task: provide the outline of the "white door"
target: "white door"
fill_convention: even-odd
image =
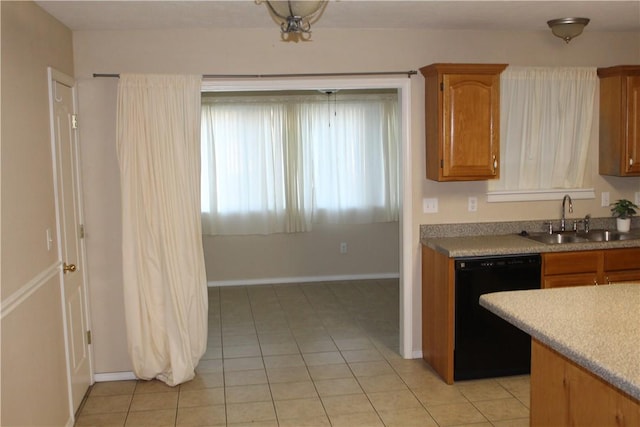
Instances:
[[[63,308],[67,354],[69,389],[72,415],[76,412],[92,380],[89,347],[90,332],[88,326],[86,283],[83,237],[77,128],[75,81],[69,77],[50,69],[50,107],[52,123],[52,139],[54,154],[54,169],[56,176],[56,194],[58,239],[60,260],[63,266],[62,285]]]

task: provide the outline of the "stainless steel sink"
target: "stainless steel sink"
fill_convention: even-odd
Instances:
[[[586,238],[588,241],[601,242],[615,241],[624,240],[636,239],[640,236],[628,233],[622,233],[617,231],[605,230],[591,230],[589,233],[581,232],[576,235],[582,238]]]
[[[609,230],[592,230],[589,232],[574,232],[570,231],[549,233],[534,233],[523,237],[543,243],[548,244],[584,243],[585,242],[601,242],[618,241],[634,239],[640,239],[640,235],[636,233],[625,233]]]
[[[547,244],[560,244],[573,243],[586,242],[591,241],[585,237],[574,232],[555,232],[551,234],[547,233],[541,234],[532,234],[525,237],[532,240]]]

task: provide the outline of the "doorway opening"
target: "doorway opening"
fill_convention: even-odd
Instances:
[[[201,92],[279,91],[302,90],[325,90],[329,88],[336,90],[397,89],[400,117],[399,179],[400,181],[398,234],[399,236],[399,324],[399,351],[401,356],[405,358],[412,358],[412,326],[411,279],[412,275],[411,254],[412,247],[411,242],[412,235],[411,231],[412,217],[411,201],[412,191],[410,167],[411,161],[410,132],[410,78],[360,78],[338,79],[334,78],[312,79],[288,79],[224,80],[204,79]]]

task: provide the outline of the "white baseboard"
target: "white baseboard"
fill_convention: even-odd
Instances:
[[[99,373],[94,374],[94,381],[97,382],[122,381],[125,380],[136,380],[137,378],[133,372],[128,372]]]
[[[236,280],[208,281],[208,286],[211,287],[235,286],[248,285],[264,285],[275,284],[298,283],[320,282],[339,281],[364,280],[385,279],[395,279],[399,278],[399,273],[376,273],[372,274],[341,275],[323,276],[312,276],[292,277],[270,278]]]
[[[414,350],[412,353],[412,358],[415,359],[422,359],[423,357],[423,352],[420,350]]]

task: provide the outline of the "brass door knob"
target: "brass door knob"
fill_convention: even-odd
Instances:
[[[65,274],[69,272],[75,272],[77,268],[75,264],[68,264],[64,263],[63,266],[63,271]]]

